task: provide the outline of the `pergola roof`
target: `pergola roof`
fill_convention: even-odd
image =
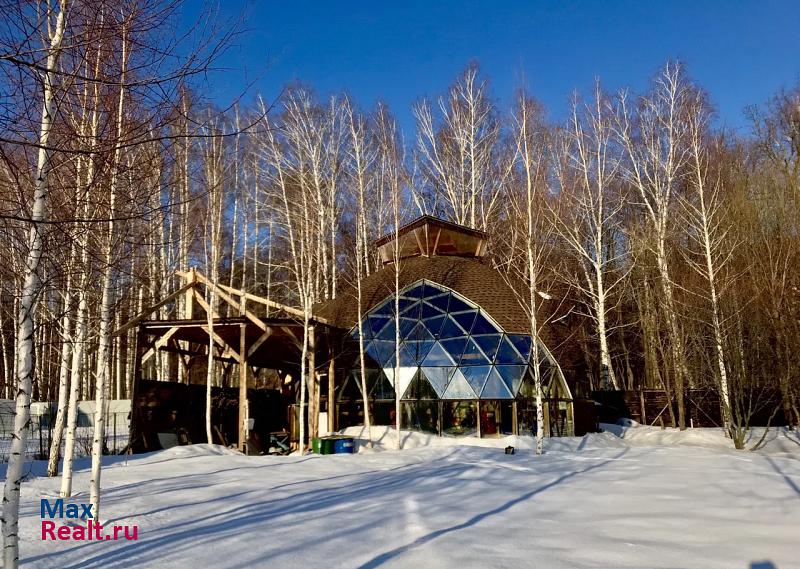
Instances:
[[[141,363],[145,363],[157,351],[175,353],[185,357],[206,356],[211,335],[209,331],[208,306],[202,289],[206,287],[215,287],[216,294],[233,316],[214,315],[211,321],[215,348],[214,358],[219,361],[237,363],[243,360],[252,368],[267,368],[287,371],[297,378],[302,354],[304,328],[302,314],[300,310],[233,288],[211,282],[199,272],[180,273],[186,283],[177,290],[121,326],[114,334],[120,334],[136,326],[141,343],[138,348],[142,354]],[[331,343],[343,333],[329,325],[323,317],[312,317],[310,323],[314,328],[313,344],[317,362],[321,363],[329,359]],[[185,294],[184,318],[162,319],[151,319],[152,315],[161,307],[176,303]],[[200,306],[203,317],[197,318],[196,306]],[[268,316],[264,313],[269,308],[274,315]]]

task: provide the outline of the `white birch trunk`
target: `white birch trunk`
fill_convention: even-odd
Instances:
[[[33,381],[33,353],[34,315],[37,298],[41,287],[38,271],[43,251],[43,241],[40,223],[48,218],[46,206],[51,153],[48,147],[55,109],[53,98],[54,92],[55,69],[61,50],[65,27],[65,13],[67,9],[67,0],[61,0],[47,51],[46,71],[43,76],[43,106],[38,141],[39,145],[33,201],[31,209],[31,226],[28,238],[28,250],[24,273],[24,283],[21,293],[17,335],[18,339],[16,363],[16,388],[14,426],[4,488],[2,523],[4,568],[17,569],[19,560],[19,513],[20,491],[30,419],[30,400]],[[46,14],[49,23],[50,13],[49,9]]]
[[[72,337],[72,322],[71,318],[72,306],[71,278],[68,274],[65,290],[64,315],[62,322],[62,343],[59,364],[58,408],[52,432],[48,464],[48,477],[55,477],[58,473],[58,466],[63,436],[68,400],[69,371]]]

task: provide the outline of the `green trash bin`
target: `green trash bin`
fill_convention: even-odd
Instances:
[[[319,438],[313,438],[312,441],[312,452],[315,454],[321,454],[321,439]]]
[[[325,455],[334,454],[334,448],[336,437],[323,437],[319,440],[321,441],[320,448],[321,452],[319,453]]]

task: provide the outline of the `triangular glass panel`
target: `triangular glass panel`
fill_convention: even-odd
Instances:
[[[496,369],[502,378],[510,392],[514,395],[518,393],[521,383],[527,368],[527,366],[519,365],[497,365]]]
[[[418,299],[424,297],[424,283],[420,283],[403,292],[403,295],[410,298]]]
[[[442,315],[425,319],[423,322],[433,336],[435,337],[439,334],[443,324],[447,316]]]
[[[479,313],[474,322],[471,332],[473,335],[486,334],[493,334],[499,332],[495,325],[490,322],[483,314]]]
[[[391,316],[385,315],[380,315],[370,314],[368,318],[370,327],[372,331],[373,335],[377,334],[386,324],[392,320]]]
[[[375,337],[382,340],[395,340],[395,319],[391,318],[388,322]]]
[[[399,310],[401,315],[405,310],[410,308],[410,307],[417,302],[413,299],[410,299],[401,297],[398,302],[399,306]],[[394,304],[394,297],[392,297],[390,301],[391,304]]]
[[[495,359],[495,363],[502,364],[525,364],[526,360],[522,358],[513,346],[507,337],[504,337],[499,346]]]
[[[439,333],[439,338],[445,338],[461,337],[467,334],[455,321],[448,317],[445,321]]]
[[[426,302],[439,309],[446,312],[448,307],[450,296],[449,292],[441,295],[434,296],[426,299]]]
[[[476,394],[482,391],[488,374],[491,370],[491,366],[485,365],[487,366],[465,366],[460,368],[461,371]]]
[[[414,361],[416,365],[420,365],[436,341],[432,340],[424,340],[422,341],[407,342],[406,345],[408,347],[409,351],[414,357]]]
[[[454,368],[450,367],[423,367],[421,370],[423,374],[436,391],[438,397],[441,397],[444,393],[446,389],[450,375],[452,374]]]
[[[441,398],[445,399],[475,399],[477,398],[461,370],[457,368],[452,375],[444,394]]]
[[[400,366],[417,366],[417,352],[415,343],[402,343],[400,351]]]
[[[437,366],[451,366],[455,364],[454,360],[451,358],[441,345],[437,341],[433,346],[423,361],[423,365],[432,367]]]
[[[473,335],[472,338],[481,349],[490,361],[493,361],[499,345],[502,338],[502,334],[493,334],[489,335],[477,336]]]
[[[475,307],[465,302],[459,298],[455,294],[451,294],[448,310],[451,313],[456,312],[460,312],[470,310],[475,308]]]
[[[422,319],[427,318],[444,314],[444,312],[426,302],[421,303],[422,306],[420,316]]]
[[[416,326],[419,321],[411,318],[401,317],[400,322],[400,335],[401,339],[406,339],[411,332]]]
[[[417,372],[418,368],[414,367],[401,367],[399,370],[399,383],[398,387],[400,392],[403,393],[407,390],[409,385]],[[394,384],[395,367],[387,367],[382,370],[392,386]]]
[[[403,317],[410,318],[416,320],[419,318],[421,304],[420,302],[416,302],[408,306],[402,310],[401,315]]]
[[[388,361],[394,362],[394,342],[382,340],[374,340],[371,344],[367,351],[368,353],[380,366],[385,367]]]
[[[453,360],[457,363],[460,363],[461,357],[469,339],[465,337],[451,339],[440,340],[440,343],[450,355]]]
[[[450,316],[465,330],[468,334],[472,328],[473,323],[478,312],[474,310],[466,312],[458,313],[450,313]]]
[[[370,312],[370,315],[383,316],[390,317],[394,315],[394,299],[390,298],[377,307],[372,309]]]
[[[425,326],[424,324],[420,322],[415,327],[406,337],[408,340],[413,341],[433,340],[435,339],[433,335]]]
[[[525,398],[532,398],[536,396],[535,383],[533,375],[533,370],[532,366],[526,366],[526,371],[518,395]]]
[[[383,400],[395,398],[395,393],[390,381],[383,372],[379,371],[379,376],[370,393],[370,397],[376,400],[383,399]]]
[[[474,341],[472,337],[467,343],[461,359],[460,365],[464,366],[473,365],[489,365],[491,362],[484,354],[479,347]]]
[[[513,398],[506,385],[499,374],[496,369],[492,369],[489,374],[481,394],[481,399],[508,399]]]
[[[363,399],[362,393],[360,387],[360,374],[350,374],[347,378],[338,396],[338,401],[355,401],[359,399]]]
[[[420,373],[416,373],[411,381],[404,395],[403,399],[438,399],[437,393],[425,377]]]
[[[527,335],[508,335],[508,337],[517,350],[526,362],[529,358],[532,341],[531,343],[531,336]]]

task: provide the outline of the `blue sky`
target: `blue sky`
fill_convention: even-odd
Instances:
[[[690,75],[709,91],[723,125],[741,130],[748,128],[742,111],[746,105],[763,103],[780,88],[800,84],[800,1],[601,1],[416,1],[396,2],[339,0],[320,2],[257,0],[221,0],[222,17],[232,18],[244,13],[245,30],[217,64],[226,70],[209,74],[206,87],[212,100],[225,106],[255,80],[244,100],[260,93],[271,99],[289,82],[299,80],[315,88],[320,95],[347,90],[362,108],[371,108],[379,99],[388,103],[408,137],[413,134],[412,103],[423,96],[434,97],[442,93],[469,60],[477,60],[492,86],[492,94],[504,111],[517,88],[524,85],[547,106],[552,119],[564,117],[572,90],[588,92],[597,76],[610,91],[628,87],[635,91],[644,89],[653,73],[669,58],[679,58],[687,63]],[[203,3],[191,1],[185,20],[195,18]]]

